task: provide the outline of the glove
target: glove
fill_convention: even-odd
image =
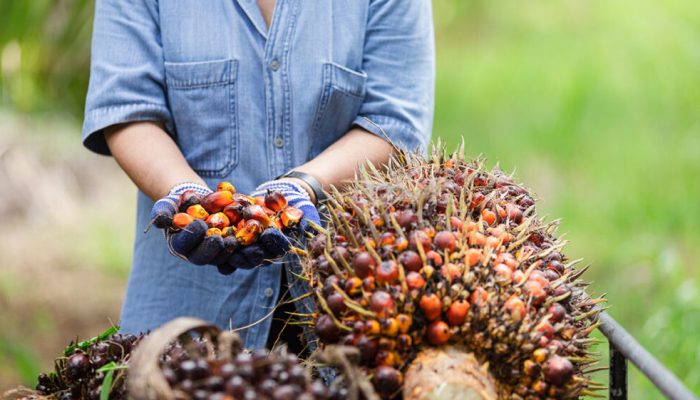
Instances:
[[[293,238],[286,235],[278,229],[264,229],[257,241],[252,244],[235,248],[227,246],[222,255],[214,260],[211,264],[216,264],[222,274],[230,274],[237,268],[250,269],[276,259],[287,253],[292,244]],[[277,180],[266,182],[257,187],[251,195],[253,197],[263,197],[270,192],[278,192],[282,194],[289,205],[299,209],[305,214],[296,228],[296,232],[303,233],[313,228],[310,222],[320,225],[320,219],[318,211],[311,201],[308,194],[304,188],[294,182]]]
[[[265,229],[261,234],[257,242],[231,252],[227,264],[219,264],[219,271],[225,274],[231,273],[236,268],[251,268],[263,264],[268,260],[273,260],[280,257],[289,251],[293,239],[277,229]],[[312,223],[320,226],[320,217],[318,211],[311,201],[309,196],[305,189],[294,182],[283,180],[275,180],[263,183],[252,193],[253,197],[263,197],[269,192],[279,192],[287,199],[287,204],[301,210],[304,215],[296,229],[300,233],[306,232],[312,229]]]
[[[305,214],[300,222],[299,227],[302,232],[308,232],[314,228],[309,222],[317,225],[321,225],[319,213],[317,209],[311,201],[308,192],[300,185],[288,180],[272,180],[264,183],[257,187],[252,196],[264,196],[269,192],[280,192],[287,200],[288,204],[300,210]]]
[[[170,190],[169,194],[155,202],[150,215],[151,221],[157,228],[164,229],[170,252],[177,257],[198,265],[208,264],[221,254],[225,247],[224,241],[221,237],[213,238],[206,237],[207,225],[203,220],[195,220],[182,229],[177,231],[171,229],[174,215],[179,212],[178,207],[180,196],[187,191],[191,191],[199,197],[203,197],[213,192],[207,187],[193,183],[184,183],[175,186]]]

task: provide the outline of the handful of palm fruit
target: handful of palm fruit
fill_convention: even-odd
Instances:
[[[188,234],[176,237],[171,244],[176,252],[185,253],[178,248],[181,244],[185,247],[189,246],[191,236],[200,236],[204,231],[206,236],[223,241],[223,248],[233,249],[255,243],[265,229],[274,229],[286,232],[297,226],[303,216],[303,211],[288,204],[284,195],[280,192],[272,191],[263,196],[253,197],[239,193],[230,182],[223,181],[218,184],[216,191],[204,196],[200,196],[192,190],[187,190],[180,195],[177,206],[178,212],[172,216],[157,217],[153,222],[158,228],[176,231],[189,230]]]

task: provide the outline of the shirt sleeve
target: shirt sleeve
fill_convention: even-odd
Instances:
[[[92,45],[90,80],[86,101],[84,122],[82,131],[83,143],[88,149],[101,154],[110,155],[102,129],[115,124],[138,121],[162,121],[171,133],[172,121],[165,97],[163,55],[160,33],[157,0],[96,0]]]
[[[430,0],[375,0],[370,2],[364,47],[363,69],[368,75],[366,97],[354,124],[382,137],[407,150],[425,150],[430,140],[433,119],[435,75],[435,54],[431,4]]]

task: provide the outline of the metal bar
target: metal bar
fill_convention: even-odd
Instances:
[[[616,349],[612,341],[609,344],[610,361],[609,378],[609,400],[627,400],[627,380],[628,376],[627,371],[627,360],[623,354]]]
[[[667,398],[673,400],[698,400],[698,398],[687,389],[682,382],[657,360],[645,349],[620,325],[609,315],[605,312],[601,312],[599,319],[602,324],[599,328],[602,333],[607,337],[612,346],[621,353],[635,365],[640,371],[645,374]]]

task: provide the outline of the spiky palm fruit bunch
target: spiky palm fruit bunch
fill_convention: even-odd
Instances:
[[[405,153],[395,157],[382,172],[368,166],[342,193],[334,189],[328,204],[330,217],[328,229],[308,241],[305,267],[319,310],[313,322],[320,341],[325,344],[338,343],[359,347],[364,367],[369,370],[377,390],[385,397],[392,397],[401,390],[404,370],[422,348],[449,345],[465,346],[481,363],[487,363],[490,374],[496,379],[500,398],[533,398],[574,399],[592,390],[596,386],[584,375],[595,359],[586,351],[593,340],[587,337],[596,327],[598,309],[593,306],[602,299],[592,299],[583,292],[584,285],[578,278],[584,269],[577,270],[561,251],[564,243],[555,236],[556,222],[546,223],[537,217],[534,200],[528,191],[499,170],[487,171],[481,161],[467,161],[461,149],[451,156],[435,149],[429,159]]]
[[[64,351],[64,356],[55,359],[55,369],[50,374],[43,373],[39,375],[36,390],[41,394],[62,400],[81,399],[99,399],[107,376],[110,375],[110,383],[108,387],[110,398],[126,398],[126,391],[124,383],[126,378],[125,368],[128,364],[131,352],[144,335],[116,334],[117,328],[113,327],[94,338],[69,345]]]

